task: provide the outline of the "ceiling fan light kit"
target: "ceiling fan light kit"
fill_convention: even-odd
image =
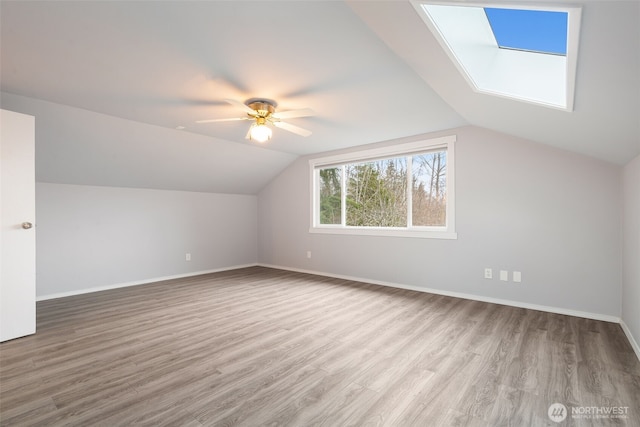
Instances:
[[[272,130],[265,124],[256,123],[251,126],[249,133],[249,139],[254,140],[260,143],[263,143],[271,139],[272,135]]]
[[[311,116],[315,114],[312,110],[308,108],[297,110],[292,110],[276,113],[276,102],[269,100],[251,98],[244,103],[230,99],[224,100],[232,105],[237,107],[246,113],[245,117],[221,119],[200,120],[195,123],[207,123],[246,120],[254,120],[247,133],[246,139],[263,143],[271,139],[272,135],[272,129],[269,125],[277,127],[296,134],[300,136],[309,136],[312,132],[294,125],[280,121],[284,118],[291,118]]]
[[[249,117],[255,117],[255,123],[251,125],[249,132],[249,139],[254,140],[260,143],[263,143],[271,139],[272,135],[272,131],[270,127],[267,126],[267,121],[275,111],[275,105],[267,101],[260,100],[245,104],[257,113],[255,115],[247,113]]]

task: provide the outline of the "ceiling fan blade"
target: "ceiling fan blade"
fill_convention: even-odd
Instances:
[[[237,121],[248,120],[251,118],[247,117],[243,117],[239,118],[231,118],[215,119],[199,120],[194,123],[209,123],[218,122]]]
[[[284,119],[302,117],[312,116],[316,114],[315,111],[310,108],[303,108],[305,109],[291,110],[273,113],[273,117],[279,119]]]
[[[231,99],[225,99],[226,102],[242,110],[248,114],[255,116],[256,113],[257,112],[245,104],[239,101]]]
[[[312,134],[312,132],[310,131],[288,123],[282,122],[273,122],[274,126],[288,131],[304,137],[308,136]]]

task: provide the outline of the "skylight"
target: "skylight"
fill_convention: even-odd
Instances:
[[[474,4],[446,1],[412,0],[414,7],[464,77],[475,91],[492,95],[569,111],[573,110],[574,91],[581,9],[577,7],[554,7],[546,3],[540,6],[514,7],[506,9],[489,4]]]
[[[498,45],[502,48],[513,49],[552,54],[566,55],[568,12],[535,10],[491,8],[485,7],[484,9]]]

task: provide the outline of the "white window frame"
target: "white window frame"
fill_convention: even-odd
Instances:
[[[457,234],[455,230],[455,149],[456,135],[448,136],[376,148],[313,159],[309,160],[310,180],[310,233],[378,236],[424,238],[447,239],[457,239]],[[410,221],[407,227],[369,227],[349,226],[341,224],[320,224],[319,213],[320,196],[319,191],[319,169],[353,163],[357,163],[395,157],[400,157],[444,149],[447,153],[447,166],[446,171],[447,193],[446,222],[445,226],[412,226]],[[345,198],[345,180],[342,176],[342,193]],[[342,211],[343,224],[345,217],[345,204],[342,203]],[[409,203],[409,220],[412,209]],[[409,188],[408,193],[410,202],[411,192]],[[411,176],[410,169],[407,176]]]

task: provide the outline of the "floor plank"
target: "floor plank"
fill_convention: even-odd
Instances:
[[[615,425],[640,426],[640,362],[617,324],[286,271],[256,267],[39,302],[37,306],[37,334],[0,344],[0,426],[70,425],[273,426],[600,426]],[[627,407],[627,419],[572,418],[570,407]],[[563,403],[570,413],[563,425],[552,422],[546,414],[550,404]]]

